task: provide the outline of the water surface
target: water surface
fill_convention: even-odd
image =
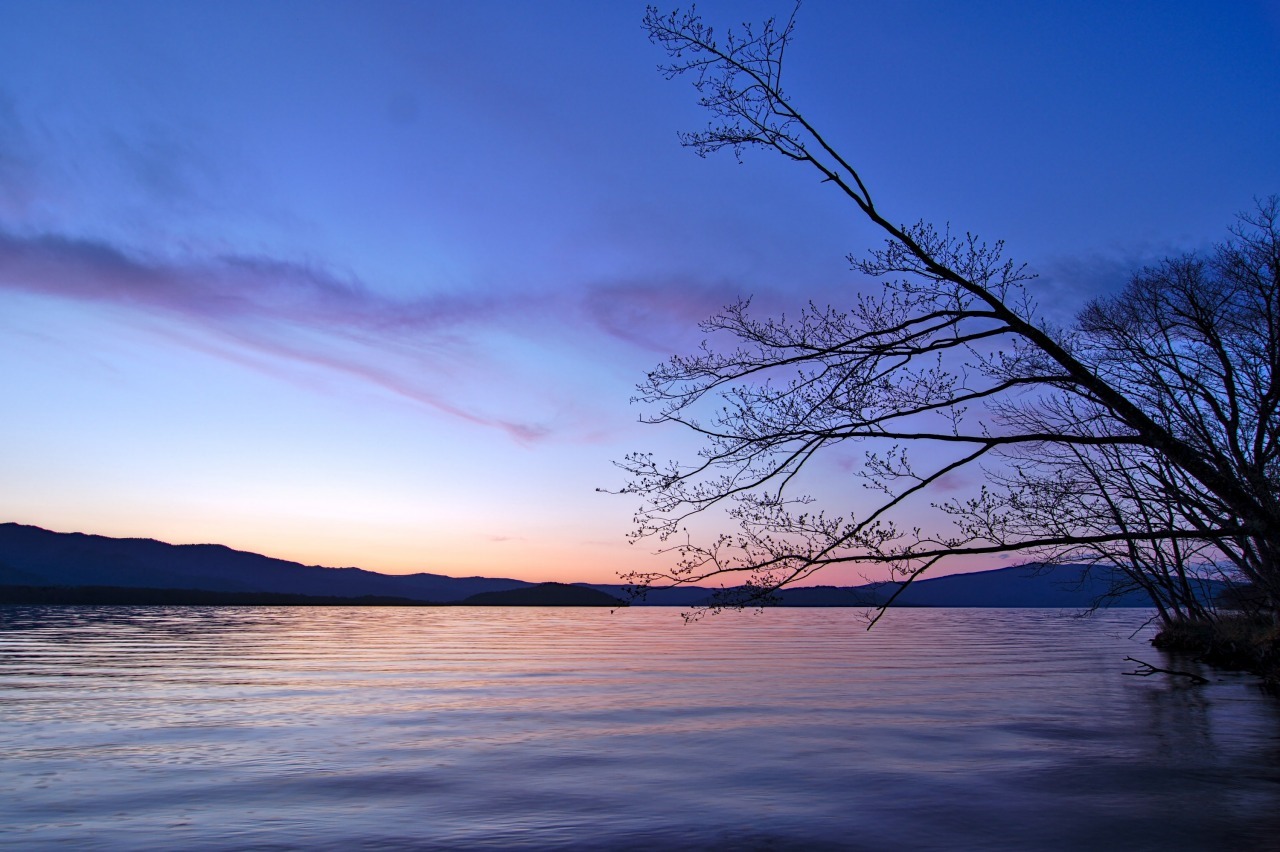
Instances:
[[[1147,614],[1131,610],[1076,620],[1057,610],[900,610],[868,633],[857,610],[791,609],[717,616],[686,626],[675,610],[663,609],[9,607],[0,609],[0,843],[16,848],[201,849],[248,848],[827,848],[1130,849],[1273,848],[1280,835],[1280,706],[1245,677],[1209,671],[1211,685],[1126,676],[1126,656],[1169,665],[1138,630]]]

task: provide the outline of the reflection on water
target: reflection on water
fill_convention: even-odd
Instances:
[[[898,610],[868,634],[853,610],[790,609],[712,618],[686,626],[671,609],[326,608],[0,607],[0,843],[11,847],[192,848],[899,848],[1080,849],[1273,848],[1280,835],[1280,703],[1256,691],[1248,678],[1212,672],[1208,687],[1125,676],[1127,654],[1160,664],[1161,656],[1133,633],[1145,616],[1131,610],[1075,620],[1053,610]]]

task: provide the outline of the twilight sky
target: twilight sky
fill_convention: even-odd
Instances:
[[[682,434],[640,425],[628,398],[646,368],[699,342],[696,322],[742,293],[768,308],[839,301],[873,284],[848,271],[846,257],[876,240],[848,206],[801,168],[764,155],[702,159],[678,146],[675,132],[705,125],[686,81],[665,82],[654,68],[664,57],[643,37],[643,2],[80,2],[0,0],[0,517],[67,531],[223,544],[307,563],[573,581],[613,581],[618,571],[654,565],[647,549],[626,545],[633,501],[595,492],[621,483],[610,461],[635,448],[676,455],[692,446]],[[1117,287],[1141,264],[1221,240],[1233,216],[1280,185],[1280,2],[810,2],[801,9],[787,87],[796,102],[857,165],[891,219],[927,219],[996,239],[1038,271],[1041,300],[1067,317],[1086,297]],[[718,26],[790,12],[787,2],[699,2],[699,11]],[[829,493],[861,490],[832,469]]]

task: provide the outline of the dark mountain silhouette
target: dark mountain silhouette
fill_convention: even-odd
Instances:
[[[1089,608],[1100,602],[1108,607],[1150,607],[1150,599],[1139,589],[1131,588],[1119,594],[1111,594],[1113,589],[1129,586],[1115,570],[1080,565],[1042,566],[1032,564],[924,579],[913,582],[892,602],[895,607],[930,607]],[[776,592],[770,605],[794,607],[864,607],[884,605],[898,588],[896,582],[848,587],[824,586],[789,588]],[[733,595],[698,587],[690,587],[651,590],[642,603],[653,605],[701,606],[716,603],[718,598],[732,600]],[[1219,580],[1202,580],[1204,600],[1210,600],[1226,586]],[[625,598],[627,586],[595,586],[609,593]]]
[[[149,539],[122,539],[76,533],[56,533],[34,526],[0,523],[0,586],[171,590],[341,598],[399,598],[407,601],[488,605],[617,605],[628,600],[627,587],[619,584],[535,584],[512,579],[476,577],[459,578],[436,574],[387,575],[360,569],[308,566],[211,544],[173,545]],[[1088,607],[1107,593],[1113,577],[1107,570],[1068,565],[1042,570],[1034,566],[1022,566],[918,580],[899,596],[894,606],[965,607]],[[777,594],[777,606],[874,606],[886,602],[896,587],[893,583],[852,587],[823,586],[787,589]],[[711,602],[717,591],[700,586],[653,590],[632,605],[694,606]],[[1110,600],[1109,606],[1150,606],[1141,591],[1132,591]],[[1221,591],[1223,583],[1205,582],[1206,600]],[[478,597],[484,594],[520,591],[525,595]]]
[[[1139,589],[1131,589],[1119,595],[1108,596],[1120,577],[1112,570],[1076,565],[1055,566],[1051,568],[1029,565],[923,579],[913,582],[894,601],[893,606],[936,607],[1058,607],[1087,608],[1105,599],[1106,605],[1116,607],[1146,607],[1151,605],[1149,597]],[[899,586],[895,582],[846,588],[820,587],[784,590],[780,594],[782,606],[877,606],[888,602]]]
[[[1121,594],[1108,597],[1113,587],[1128,587],[1114,570],[1077,565],[1066,565],[1049,568],[1032,565],[1011,567],[925,579],[912,583],[897,598],[894,605],[936,607],[1039,607],[1046,606],[1087,608],[1104,599],[1108,607],[1151,607],[1150,598],[1139,589],[1131,589]],[[864,590],[864,594],[877,598],[877,603],[888,600],[897,587],[895,583]]]
[[[633,606],[695,606],[705,601],[713,591],[705,587],[691,586],[683,586],[668,588],[656,588],[648,590],[642,598],[632,598],[632,587],[622,584],[577,584],[587,586],[628,602]]]
[[[588,586],[549,582],[530,587],[500,591],[483,592],[471,596],[460,602],[463,605],[490,606],[594,606],[617,607],[628,605],[624,600]]]
[[[331,568],[308,566],[211,544],[173,545],[149,539],[121,539],[77,533],[56,533],[34,526],[0,523],[0,585],[45,586],[99,586],[168,589],[178,588],[228,592],[261,592],[348,597],[376,595],[440,602],[457,601],[477,593],[527,587],[530,583],[512,579],[474,577],[458,578],[435,574],[387,575],[355,568]]]

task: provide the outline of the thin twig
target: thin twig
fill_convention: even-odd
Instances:
[[[1145,668],[1130,672],[1126,672],[1122,674],[1145,677],[1160,673],[1189,678],[1194,685],[1203,685],[1211,683],[1208,679],[1190,672],[1157,667],[1143,661],[1127,656],[1125,660],[1136,663]]]

